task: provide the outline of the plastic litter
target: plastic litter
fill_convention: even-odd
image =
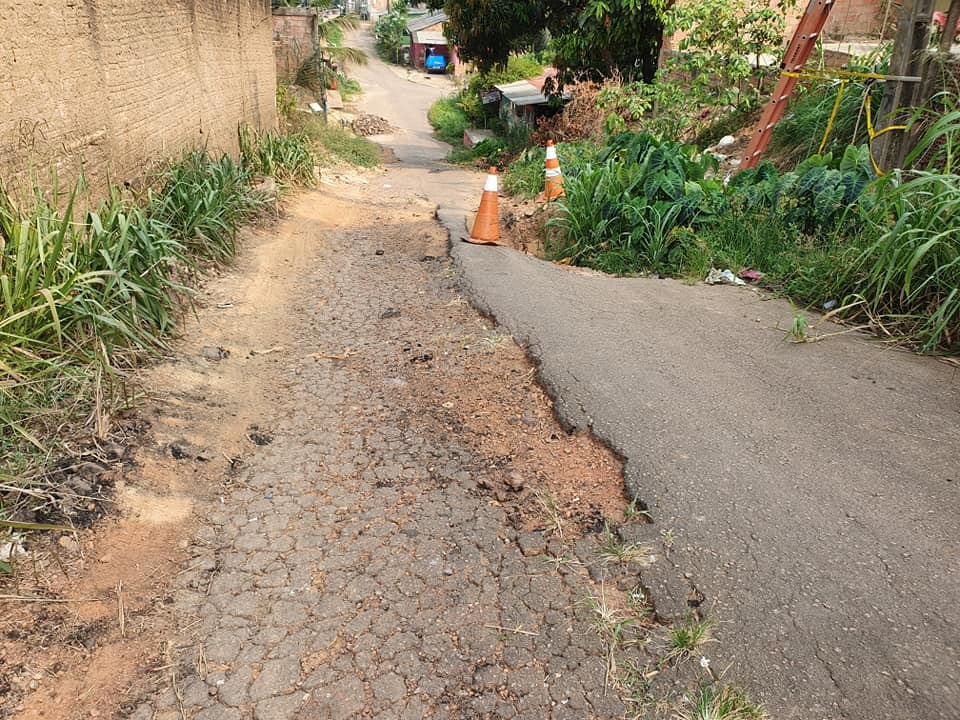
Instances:
[[[764,274],[756,270],[744,268],[738,273],[738,277],[748,282],[755,283],[759,282],[762,278]]]
[[[724,284],[744,286],[746,282],[740,278],[736,277],[730,269],[726,269],[721,271],[715,268],[711,268],[704,282],[709,285]]]
[[[829,300],[823,304],[823,310],[830,311],[837,307],[838,303],[836,300]]]
[[[20,535],[11,535],[8,540],[0,544],[0,561],[7,562],[29,555],[23,544]]]

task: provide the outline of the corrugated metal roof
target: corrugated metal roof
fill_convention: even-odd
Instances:
[[[446,13],[442,11],[411,20],[407,23],[407,31],[413,33],[428,28],[436,24],[446,22],[448,19]]]
[[[411,34],[413,44],[430,45],[442,45],[446,46],[449,43],[443,33],[434,31],[419,31]]]
[[[547,99],[537,87],[527,80],[523,80],[512,83],[494,86],[502,93],[502,95],[516,105],[521,106],[548,103]]]
[[[549,99],[543,94],[542,89],[547,79],[556,76],[556,70],[552,68],[546,68],[545,73],[540,76],[502,85],[495,86],[506,98],[516,105],[522,106],[549,103]],[[568,100],[572,97],[568,91],[563,91],[562,96],[563,100]]]

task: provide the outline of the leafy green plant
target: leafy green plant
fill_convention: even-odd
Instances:
[[[619,132],[634,122],[640,122],[644,128],[666,137],[689,137],[699,135],[710,118],[728,114],[732,108],[741,113],[750,111],[758,105],[763,96],[763,82],[766,76],[760,62],[761,55],[777,54],[782,46],[786,14],[796,2],[779,3],[776,8],[748,3],[744,0],[706,0],[698,3],[670,3],[663,11],[666,34],[680,38],[677,48],[657,70],[655,82],[646,83],[628,83],[614,92],[602,95],[601,99],[611,110],[609,131]]]
[[[277,110],[282,122],[287,123],[291,123],[294,119],[297,108],[297,101],[296,97],[291,90],[289,85],[281,81],[277,81],[276,100]]]
[[[380,17],[374,27],[375,47],[378,54],[388,62],[399,63],[401,50],[408,20],[408,3],[404,0],[394,0],[388,13]]]
[[[784,338],[796,343],[804,343],[810,341],[809,330],[810,324],[805,315],[793,305],[793,318]]]
[[[547,222],[547,227],[556,231],[548,240],[547,248],[552,256],[615,273],[635,272],[639,270],[667,273],[676,271],[682,260],[685,235],[681,228],[708,221],[723,204],[722,185],[713,175],[717,167],[715,157],[697,153],[695,148],[672,142],[664,142],[646,134],[624,133],[613,140],[598,156],[598,164],[586,166],[581,174],[566,181],[566,196],[557,203],[561,214]]]
[[[766,163],[735,175],[728,184],[734,203],[747,210],[775,209],[787,225],[791,225],[808,234],[834,231],[843,220],[849,216],[853,207],[869,207],[871,196],[865,192],[875,177],[867,146],[851,147],[846,149],[841,159],[835,162],[832,154],[812,156],[799,165],[794,171],[779,175],[772,164]]]

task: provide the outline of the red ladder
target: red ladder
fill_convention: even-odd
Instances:
[[[804,15],[800,22],[786,51],[781,67],[782,74],[775,88],[771,99],[763,112],[759,126],[753,136],[740,165],[740,170],[755,167],[766,148],[772,135],[774,128],[785,112],[788,100],[794,92],[798,78],[787,73],[796,73],[803,68],[815,47],[835,0],[810,0]]]

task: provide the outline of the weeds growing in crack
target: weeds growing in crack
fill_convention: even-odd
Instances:
[[[628,608],[643,622],[653,622],[654,610],[648,599],[642,586],[638,584],[627,592],[626,603]]]
[[[591,596],[587,598],[587,605],[593,614],[593,623],[598,634],[611,648],[616,649],[621,647],[628,643],[632,638],[628,637],[629,631],[638,624],[637,618],[631,613],[625,610],[614,607],[607,599],[602,587],[599,596]]]
[[[652,518],[649,511],[640,507],[640,503],[638,498],[634,498],[627,506],[625,510],[625,519],[629,521],[639,517],[643,517],[647,520],[652,522]]]
[[[566,553],[557,557],[547,556],[543,558],[544,562],[552,567],[553,570],[558,571],[561,567],[566,566],[581,565],[580,561]]]
[[[659,672],[656,668],[633,659],[629,659],[623,662],[620,667],[618,681],[623,700],[628,709],[628,717],[634,720],[646,719],[652,716],[659,716],[659,711],[670,707],[665,703],[662,709],[659,703],[653,700],[650,695],[650,684]]]
[[[605,684],[609,687],[613,687],[619,677],[617,656],[620,649],[626,645],[635,642],[634,629],[637,624],[637,619],[627,612],[615,607],[608,602],[602,586],[600,596],[591,596],[586,599],[587,606],[593,613],[593,621],[596,631],[607,646],[606,671]]]
[[[660,531],[661,540],[665,548],[668,550],[672,549],[675,541],[675,535],[673,529],[665,529]]]
[[[698,620],[690,615],[683,623],[670,628],[668,635],[668,653],[667,660],[681,662],[691,657],[704,645],[714,640],[712,634],[714,622],[708,619]]]
[[[636,564],[642,566],[649,566],[654,559],[650,552],[649,546],[641,544],[624,543],[615,536],[608,524],[604,523],[604,534],[602,546],[599,555],[604,563]]]
[[[538,490],[535,495],[545,514],[551,531],[562,541],[564,537],[563,530],[563,525],[560,510],[555,498],[549,492]]]
[[[510,341],[512,339],[511,336],[499,333],[495,333],[481,340],[481,347],[488,352],[493,352]]]
[[[764,720],[769,717],[762,706],[751,701],[746,692],[729,684],[717,680],[703,683],[696,691],[683,697],[679,706],[675,708],[674,717],[678,720]]]

